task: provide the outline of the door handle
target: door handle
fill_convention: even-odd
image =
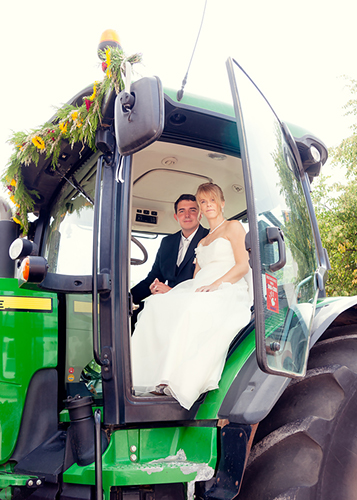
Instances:
[[[279,227],[271,226],[266,228],[266,232],[267,238],[269,244],[273,244],[274,242],[278,242],[279,259],[276,263],[270,264],[269,268],[273,273],[285,266],[286,262],[286,253],[284,237],[283,231]]]

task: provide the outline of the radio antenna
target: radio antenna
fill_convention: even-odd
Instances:
[[[181,101],[182,98],[184,93],[184,86],[185,88],[187,82],[188,74],[192,61],[200,35],[202,26],[203,24],[205,14],[207,2],[207,0],[205,0],[205,1],[202,18],[200,26],[197,37],[191,57],[184,79],[183,79],[181,88],[177,93],[177,101]]]

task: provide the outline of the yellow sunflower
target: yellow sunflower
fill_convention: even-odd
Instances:
[[[91,96],[90,95],[89,100],[93,101],[96,96],[97,88],[97,84],[100,83],[96,81],[94,84],[93,88],[93,92]],[[110,60],[110,55],[109,57],[109,62]]]
[[[107,69],[106,73],[107,77],[110,77],[111,75],[111,71],[110,73],[109,67],[111,63],[110,52],[111,49],[109,47],[105,50],[106,60]]]
[[[37,148],[41,150],[45,149],[45,144],[43,140],[40,136],[36,136],[32,138],[32,142]]]
[[[59,122],[59,127],[62,133],[65,134],[67,131],[67,123],[61,122],[60,124]]]

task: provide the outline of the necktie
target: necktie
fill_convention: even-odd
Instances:
[[[190,243],[190,242],[187,238],[183,239],[182,244],[180,247],[177,260],[177,266],[181,266],[180,265],[184,259],[186,252]]]

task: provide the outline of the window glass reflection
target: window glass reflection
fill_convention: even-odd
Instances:
[[[268,367],[281,372],[303,374],[305,369],[310,329],[317,292],[314,280],[314,273],[317,266],[316,252],[310,220],[297,165],[278,120],[265,100],[240,69],[234,66],[244,125],[253,190],[254,201],[258,230],[261,261],[261,278],[265,324],[266,346],[265,363]],[[278,243],[269,243],[267,236],[267,227],[278,227],[283,231],[286,254],[286,265],[274,273],[270,266],[279,260]]]
[[[94,201],[96,170],[96,158],[92,158],[77,171],[72,178],[65,183],[59,196],[51,211],[51,215],[49,227],[46,237],[45,254],[49,267],[49,272],[68,275],[90,275],[92,271],[92,250]]]

